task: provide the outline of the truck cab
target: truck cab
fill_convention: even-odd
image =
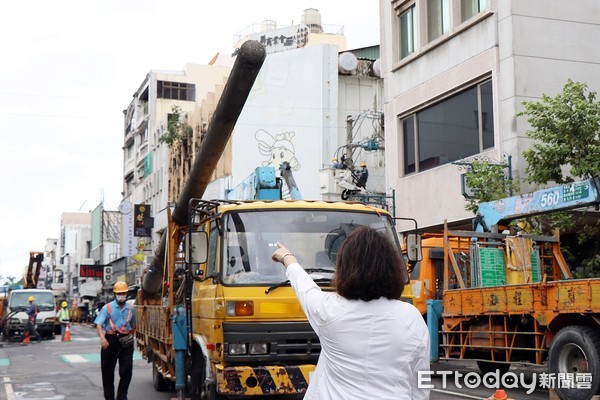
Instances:
[[[37,329],[42,337],[52,337],[54,333],[56,308],[54,295],[51,290],[37,289],[18,289],[10,291],[6,300],[6,306],[3,318],[5,319],[4,334],[6,338],[11,339],[21,338],[24,332],[25,326],[29,318],[26,312],[29,305],[28,298],[31,296],[35,297],[35,303],[38,307],[38,313],[36,319]]]
[[[422,315],[425,315],[427,310],[427,300],[434,300],[442,298],[443,288],[441,281],[443,274],[443,262],[444,258],[443,249],[443,238],[428,234],[423,234],[421,242],[421,250],[422,254],[419,260],[410,265],[409,269],[410,277],[410,285],[406,285],[403,293],[403,297],[411,298],[414,306],[418,308]],[[406,245],[402,245],[403,251],[406,257]]]

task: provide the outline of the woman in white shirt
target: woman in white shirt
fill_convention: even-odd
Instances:
[[[309,400],[375,399],[412,400],[429,399],[429,389],[418,387],[418,371],[429,371],[429,336],[426,325],[419,311],[412,305],[399,300],[406,280],[406,268],[397,248],[385,237],[372,228],[364,226],[356,229],[346,238],[337,255],[336,274],[333,281],[337,293],[323,292],[298,263],[296,257],[281,243],[271,257],[286,266],[286,273],[311,325],[319,337],[321,345],[321,353],[304,399]]]

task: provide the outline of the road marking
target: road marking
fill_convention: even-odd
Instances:
[[[99,342],[99,337],[93,337],[89,338],[83,337],[73,337],[72,336],[71,341],[82,342],[91,342],[89,341]],[[65,343],[64,341],[60,340],[59,336],[58,338],[57,336],[56,339],[51,341],[48,341],[48,343],[55,343],[53,344]]]
[[[436,392],[464,398],[470,399],[481,400],[485,400],[485,398],[474,396],[467,395],[462,393],[454,392],[446,390],[436,389],[431,389],[432,392]]]
[[[5,389],[7,400],[15,400],[14,394],[12,386],[10,382],[10,378],[6,377],[4,377]]]
[[[62,355],[60,356],[63,360],[64,361],[68,363],[74,363],[87,362],[92,361],[87,359],[84,356],[76,354],[68,354],[66,355]]]
[[[94,362],[100,362],[100,353],[90,353],[86,354],[69,354],[61,355],[60,358],[65,362],[69,364],[85,363]],[[142,360],[141,354],[136,351],[133,356],[133,360]]]
[[[10,362],[11,361],[7,358],[4,358],[0,359],[0,367],[2,367],[9,366]]]
[[[64,400],[66,396],[55,394],[55,388],[51,382],[42,382],[30,383],[24,382],[19,384],[15,384],[14,396],[16,400],[34,399],[47,400]]]

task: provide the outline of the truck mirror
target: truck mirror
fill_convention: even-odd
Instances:
[[[201,264],[206,263],[207,259],[208,249],[208,234],[204,231],[195,231],[187,233],[189,234],[186,237],[186,262],[189,264]]]
[[[410,262],[414,262],[421,261],[422,257],[421,235],[417,233],[412,233],[407,235],[407,248],[406,246],[407,253],[407,257]]]

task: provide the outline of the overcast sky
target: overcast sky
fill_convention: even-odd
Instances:
[[[122,180],[123,111],[150,69],[181,70],[185,63],[207,64],[217,52],[232,53],[234,35],[248,26],[268,19],[276,21],[280,27],[299,23],[303,11],[308,8],[318,8],[324,25],[343,25],[350,49],[379,44],[379,13],[377,1],[351,2],[344,0],[258,0],[196,1],[190,0],[32,0],[28,1],[3,1],[0,5],[0,82],[0,276],[13,276],[20,279],[31,250],[43,251],[47,238],[59,238],[61,212],[88,212],[104,200],[106,209],[115,210],[121,200]]]

